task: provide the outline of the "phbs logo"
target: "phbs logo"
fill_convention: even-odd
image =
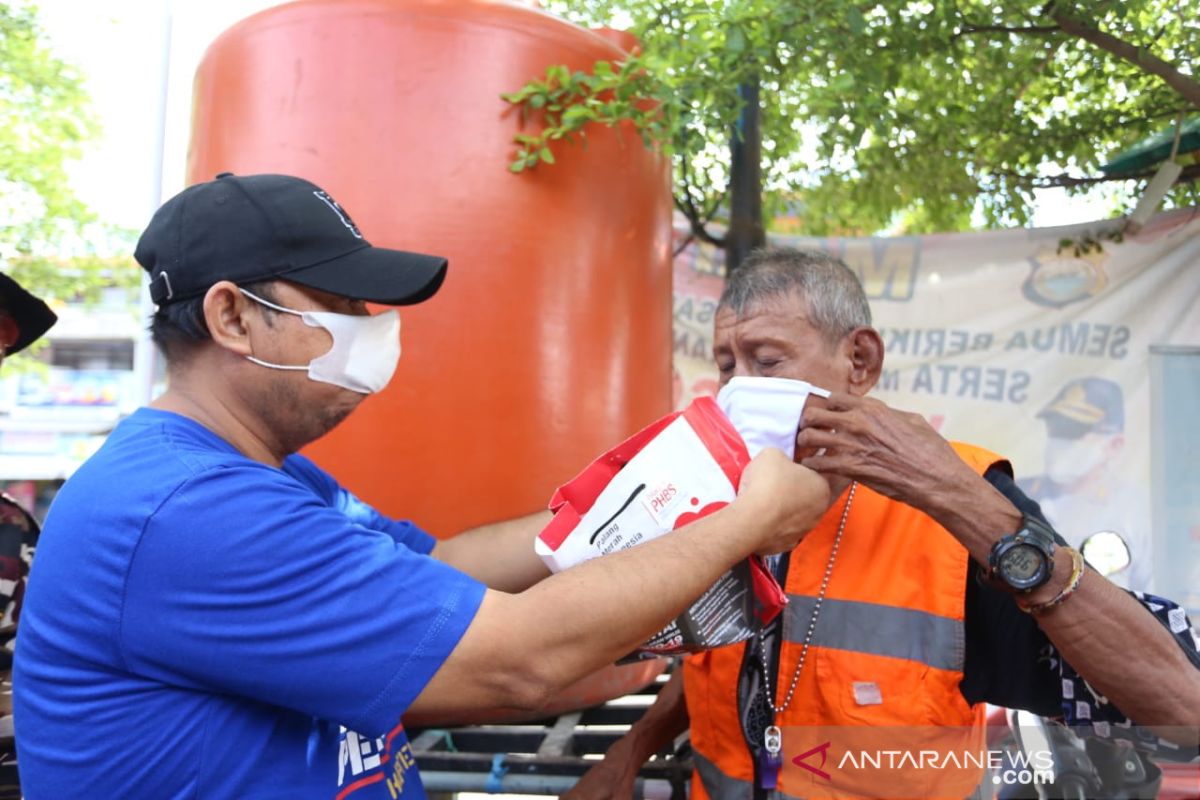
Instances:
[[[649,499],[652,511],[660,514],[666,506],[678,493],[676,488],[673,484],[669,484],[653,494]]]
[[[641,501],[645,509],[660,526],[667,527],[669,522],[673,519],[675,510],[683,499],[679,488],[673,481],[650,486]]]

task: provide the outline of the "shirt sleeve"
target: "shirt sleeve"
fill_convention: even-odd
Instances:
[[[1200,754],[1196,746],[1185,747],[1158,737],[1148,729],[1138,726],[1104,696],[1092,688],[1068,662],[1058,659],[1062,701],[1061,714],[1063,722],[1081,734],[1107,739],[1126,740],[1139,750],[1154,753],[1158,758],[1174,761],[1191,761]],[[1200,660],[1190,622],[1184,610],[1171,600],[1138,592],[1129,592],[1170,632],[1196,669],[1200,670]]]
[[[311,487],[328,505],[341,511],[351,520],[367,528],[387,533],[398,542],[419,553],[428,554],[432,552],[437,540],[410,521],[391,519],[360,499],[340,485],[334,478],[306,457],[296,454],[285,459],[283,468],[285,472]]]
[[[127,575],[119,634],[122,653],[130,670],[169,683],[242,696],[338,723],[365,734],[379,737],[391,729],[459,642],[481,603],[486,588],[465,574],[403,545],[389,534],[355,522],[340,508],[332,508],[305,486],[280,471],[254,464],[203,471],[180,486],[147,521]]]
[[[965,613],[966,647],[963,680],[959,688],[969,703],[987,702],[1002,707],[1023,709],[1045,716],[1057,716],[1061,710],[1061,688],[1055,669],[1056,651],[1031,615],[1021,612],[1009,594],[985,582],[980,566],[973,559],[968,570]],[[1018,489],[1010,474],[1002,468],[992,467],[983,476],[1021,511],[1046,521],[1039,506]]]
[[[1104,738],[1131,738],[1139,749],[1174,755],[1180,748],[1143,732],[1139,734],[1122,712],[1092,688],[1061,656],[1031,615],[1021,612],[1009,594],[984,582],[981,568],[972,561],[968,574],[966,601],[966,656],[961,691],[969,703],[988,702],[1002,707],[1024,709],[1043,716],[1060,718],[1068,725],[1084,727]],[[1200,670],[1200,658],[1188,618],[1176,603],[1156,596],[1129,592],[1159,623],[1166,627],[1193,665]],[[1018,488],[1011,476],[1001,470],[989,469],[984,477],[1021,511],[1048,523],[1038,504]],[[1060,547],[1067,543],[1056,533]]]

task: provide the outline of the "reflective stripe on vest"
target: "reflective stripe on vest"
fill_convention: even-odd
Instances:
[[[784,756],[789,750],[787,727],[855,725],[962,727],[972,741],[982,732],[983,706],[968,706],[959,689],[965,660],[965,591],[970,558],[960,543],[926,514],[859,486],[804,668],[797,672],[799,657],[843,510],[836,502],[793,553],[785,587],[790,601],[783,620],[779,667],[771,681],[776,703],[789,705],[775,720],[784,731]],[[753,796],[754,762],[742,732],[737,688],[747,649],[743,643],[696,654],[684,662],[684,683],[696,763],[693,794],[725,800]],[[980,448],[952,443],[956,453],[980,475],[992,465],[1011,472],[1001,457]],[[786,701],[795,680],[795,697]]]
[[[957,620],[911,609],[864,602],[825,598],[822,603],[820,618],[811,645],[848,651],[917,661],[938,669],[962,671],[965,655],[965,632],[963,623]],[[810,596],[789,594],[785,612],[789,618],[784,628],[792,642],[802,644],[809,622],[812,618],[815,598]]]
[[[752,798],[753,794],[753,786],[751,782],[735,779],[723,773],[717,766],[697,752],[693,752],[693,759],[694,770],[701,780],[706,794],[714,800],[742,800]]]

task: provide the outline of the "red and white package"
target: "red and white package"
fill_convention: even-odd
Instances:
[[[535,551],[554,573],[584,561],[641,544],[703,517],[733,502],[742,472],[750,460],[744,442],[712,398],[700,396],[683,411],[665,416],[601,456],[552,496],[550,507],[555,516],[535,541]],[[726,573],[685,612],[630,656],[649,657],[697,651],[746,640],[777,615],[787,600],[779,584],[757,557],[750,557]]]

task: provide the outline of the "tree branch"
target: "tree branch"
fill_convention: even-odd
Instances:
[[[673,260],[679,256],[695,239],[694,234],[689,233],[675,249],[673,250],[672,255]]]
[[[957,32],[952,35],[950,39],[955,40],[969,34],[982,33],[1007,33],[1026,34],[1047,35],[1060,32],[1064,30],[1058,26],[1019,26],[989,25],[976,25],[964,24]]]
[[[682,200],[678,194],[673,196],[675,207],[688,219],[693,236],[700,240],[716,247],[725,247],[725,237],[716,237],[709,233],[706,227],[725,195],[723,192],[714,203],[712,208],[702,213],[697,207],[691,191],[692,184],[689,173],[686,158],[680,157],[680,172],[682,180]]]
[[[1200,82],[1181,72],[1172,64],[1150,53],[1147,49],[1136,46],[1074,18],[1060,10],[1054,2],[1045,10],[1049,17],[1054,20],[1063,31],[1082,39],[1109,53],[1129,62],[1146,72],[1160,78],[1195,107],[1200,109]]]
[[[706,220],[702,219],[689,195],[685,191],[685,199],[681,200],[679,196],[673,196],[674,205],[688,220],[691,233],[697,239],[719,248],[724,246],[724,239],[715,237],[708,232],[705,226]]]
[[[1047,176],[1036,176],[1023,174],[1008,170],[991,170],[991,174],[1005,177],[1032,188],[1046,188],[1088,186],[1108,182],[1151,178],[1157,170],[1148,170],[1140,172],[1109,176],[1077,177],[1066,174]],[[1176,182],[1177,184],[1193,182],[1200,179],[1200,164],[1193,164],[1184,168]]]

